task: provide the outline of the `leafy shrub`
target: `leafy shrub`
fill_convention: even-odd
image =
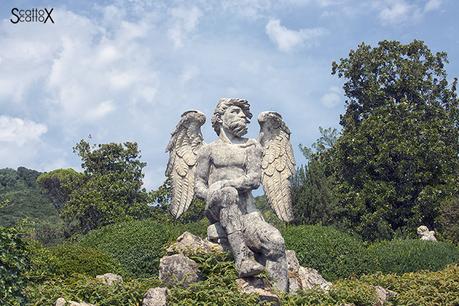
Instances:
[[[369,248],[372,257],[376,259],[376,269],[384,273],[398,273],[413,272],[423,270],[437,271],[449,264],[454,263],[459,261],[459,249],[454,245],[444,242],[435,242],[419,240],[413,240],[400,240],[384,241],[372,244]]]
[[[149,279],[144,279],[126,280],[122,283],[108,286],[90,276],[73,274],[71,277],[50,279],[42,283],[34,283],[27,288],[26,293],[29,305],[53,305],[58,298],[62,297],[67,300],[82,301],[102,306],[113,306],[140,305],[143,296],[149,288],[156,287],[160,284],[159,280],[153,278]]]
[[[96,249],[78,244],[65,243],[49,249],[56,259],[54,263],[56,267],[57,274],[69,276],[75,273],[78,274],[83,274],[93,276],[111,272],[111,273],[124,274],[125,273],[120,263],[110,255]]]
[[[444,238],[452,241],[459,244],[459,222],[456,220],[459,220],[459,197],[453,197],[447,199],[441,203],[439,210],[439,216],[437,217],[437,221],[440,226],[440,235]]]
[[[300,291],[294,295],[290,295],[284,294],[282,297],[282,305],[340,305],[350,304],[358,306],[369,305],[375,305],[377,297],[375,289],[373,286],[358,280],[341,280],[334,284],[329,292],[325,292],[319,289],[315,289]]]
[[[372,271],[373,260],[367,250],[364,243],[359,239],[342,232],[332,227],[305,225],[299,226],[288,226],[283,229],[283,234],[286,244],[287,249],[291,249],[296,251],[297,257],[301,265],[317,269],[325,279],[332,281],[341,278],[345,278],[354,275],[360,275]]]
[[[25,274],[29,267],[29,261],[26,250],[26,244],[21,238],[17,230],[13,228],[0,227],[0,305],[18,305],[23,298],[22,291],[26,284],[26,279]]]
[[[459,305],[459,265],[451,265],[441,271],[435,272],[427,272],[407,273],[402,275],[390,274],[386,275],[379,273],[362,277],[361,280],[370,284],[378,285],[398,293],[393,299],[394,305],[414,305],[418,306],[431,305]]]
[[[252,305],[257,305],[257,296],[252,294],[251,295],[243,294],[238,291],[236,282],[237,274],[233,261],[227,253],[221,253],[217,254],[207,254],[191,256],[191,258],[198,263],[199,269],[202,273],[204,280],[193,284],[186,288],[178,286],[171,288],[168,300],[168,304],[173,305]]]
[[[168,222],[160,222],[150,219],[142,221],[132,221],[110,225],[91,232],[81,238],[79,242],[83,247],[92,247],[111,255],[120,262],[129,274],[139,277],[148,277],[158,274],[159,261],[161,257],[165,255],[165,248],[174,240],[185,231],[189,231],[195,234],[202,235],[206,233],[207,221],[203,220],[197,223],[192,223],[184,224]]]

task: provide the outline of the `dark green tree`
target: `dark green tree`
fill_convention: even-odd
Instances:
[[[406,45],[396,41],[381,41],[377,47],[362,44],[350,52],[349,57],[332,64],[332,73],[345,80],[344,87],[347,108],[345,114],[341,116],[342,134],[333,149],[335,172],[338,178],[339,206],[337,217],[347,227],[355,230],[369,240],[390,238],[398,231],[409,230],[414,233],[414,228],[421,224],[435,229],[440,204],[445,198],[457,192],[459,163],[459,101],[456,94],[457,78],[449,85],[444,65],[448,62],[445,52],[432,53],[423,42],[416,40]]]
[[[338,137],[338,130],[331,128],[324,129],[319,127],[321,136],[310,148],[300,145],[303,154],[307,160],[307,164],[298,168],[293,180],[293,204],[295,221],[300,224],[330,224],[333,220],[333,212],[335,208],[337,200],[334,191],[334,180],[332,159],[333,155],[330,154],[330,150],[336,142]]]
[[[51,199],[56,209],[60,211],[64,206],[64,205],[70,198],[71,192],[78,188],[83,183],[84,179],[84,174],[78,172],[71,168],[67,169],[58,169],[45,173],[41,174],[36,180],[38,184],[49,198]]]
[[[80,186],[72,191],[63,209],[63,217],[70,223],[76,220],[77,222],[75,230],[84,232],[108,224],[137,218],[145,218],[150,214],[148,204],[150,200],[149,195],[142,186],[143,175],[142,170],[147,164],[140,160],[140,152],[136,143],[128,142],[121,144],[114,143],[93,145],[82,139],[74,148],[74,152],[81,156],[84,175],[83,181],[75,180]]]

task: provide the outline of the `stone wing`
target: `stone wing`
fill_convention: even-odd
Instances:
[[[276,112],[264,112],[259,115],[258,119],[260,126],[260,130],[259,141],[264,148],[262,163],[262,182],[268,202],[279,218],[285,222],[289,222],[293,220],[292,197],[292,191],[291,178],[295,172],[295,163],[292,146],[290,142],[290,131],[283,120],[280,114]]]
[[[169,153],[169,160],[166,171],[166,176],[170,177],[172,184],[172,201],[170,207],[170,212],[175,218],[179,218],[189,207],[194,196],[195,180],[195,172],[197,161],[197,154],[199,149],[203,144],[203,139],[201,130],[201,126],[205,123],[206,119],[204,114],[198,111],[191,110],[182,114],[180,121],[171,135],[171,139],[165,151]]]

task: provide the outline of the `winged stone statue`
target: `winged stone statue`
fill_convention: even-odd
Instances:
[[[234,98],[221,98],[218,103],[212,117],[212,125],[219,138],[210,144],[204,143],[201,130],[206,120],[205,115],[201,112],[195,110],[184,112],[172,135],[166,150],[170,154],[166,174],[172,180],[172,201],[170,207],[171,214],[178,218],[187,210],[195,196],[206,201],[206,215],[210,222],[209,231],[221,233],[219,239],[226,241],[235,259],[238,272],[240,277],[254,276],[266,270],[270,276],[276,289],[284,291],[288,291],[288,279],[284,240],[279,231],[264,220],[261,214],[254,205],[254,199],[251,192],[262,184],[269,204],[280,219],[286,222],[294,220],[291,199],[291,178],[295,171],[295,162],[290,141],[290,131],[278,112],[262,112],[258,117],[261,131],[257,140],[243,137],[247,132],[247,127],[252,117],[248,100]]]

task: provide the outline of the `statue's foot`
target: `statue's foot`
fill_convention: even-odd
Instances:
[[[239,277],[246,277],[253,276],[259,274],[264,271],[264,266],[259,263],[255,260],[246,258],[247,259],[242,259],[236,266],[236,267],[238,271]]]

